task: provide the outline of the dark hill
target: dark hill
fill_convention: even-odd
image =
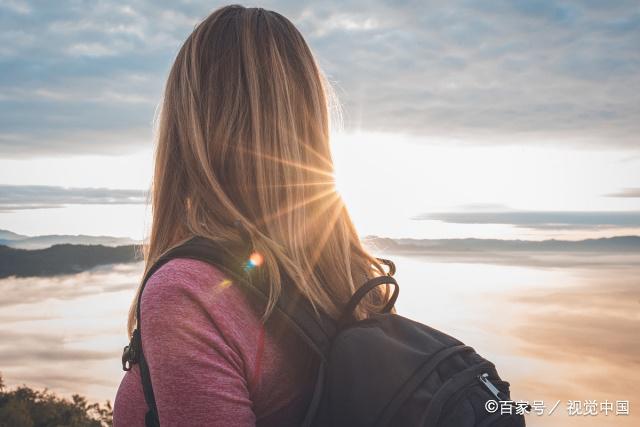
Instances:
[[[22,277],[37,276],[48,276],[77,273],[100,265],[116,263],[125,263],[137,261],[137,246],[131,245],[112,247],[101,245],[88,245],[58,244],[45,249],[32,250],[18,249],[0,245],[0,278],[12,276]]]

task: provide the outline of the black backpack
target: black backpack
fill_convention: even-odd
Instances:
[[[295,288],[287,277],[283,278],[283,291],[273,313],[285,320],[318,356],[318,371],[312,398],[302,425],[306,427],[334,426],[341,427],[377,426],[464,427],[513,427],[525,425],[523,414],[531,408],[510,401],[509,383],[500,378],[493,364],[455,338],[422,324],[390,312],[398,296],[399,286],[392,276],[396,269],[391,261],[378,258],[391,269],[387,276],[373,278],[358,288],[346,307],[344,317],[337,322],[322,314],[317,314]],[[247,268],[251,247],[234,247],[201,237],[195,237],[170,250],[155,263],[144,278],[140,296],[149,277],[162,265],[174,258],[198,259],[214,265],[243,287],[249,295],[266,303],[266,294],[261,287],[260,268]],[[137,308],[138,326],[122,356],[123,370],[129,370],[133,364],[139,363],[145,398],[149,408],[145,421],[147,426],[160,426],[150,377],[141,343],[139,295]],[[394,285],[392,297],[382,313],[364,320],[354,321],[350,315],[364,295],[372,289],[383,284]]]

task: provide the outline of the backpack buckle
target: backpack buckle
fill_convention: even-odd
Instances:
[[[137,328],[133,332],[129,345],[125,346],[123,350],[122,359],[122,367],[124,371],[130,371],[133,365],[134,364],[138,363],[140,344],[139,340],[140,336]]]

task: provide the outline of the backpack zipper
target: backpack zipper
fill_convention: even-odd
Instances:
[[[491,393],[495,396],[498,401],[504,401],[503,396],[501,396],[501,392],[489,379],[489,374],[485,372],[479,375],[477,375],[477,378],[481,384],[483,384],[489,391]]]
[[[480,382],[484,388],[488,388],[488,386],[481,378],[487,381],[496,391],[496,392],[490,389],[489,390],[492,395],[496,396],[499,401],[506,395],[500,389],[489,380],[489,374],[485,372],[474,376],[469,379],[464,386],[460,387],[457,392],[448,398],[443,408],[443,413],[449,412],[450,408],[458,403],[463,398],[467,395],[470,389],[479,385],[474,383],[476,380]],[[503,386],[508,389],[510,383],[498,379],[494,383]]]
[[[510,402],[509,404],[513,407],[517,406],[514,401],[505,397],[504,393],[495,386],[489,379],[488,373],[484,373],[477,376],[477,378],[496,398],[498,402]],[[530,412],[532,407],[528,403],[524,406],[525,412]],[[507,382],[500,381],[501,384],[509,386]]]

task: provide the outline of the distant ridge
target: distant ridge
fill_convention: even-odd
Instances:
[[[628,255],[640,260],[640,236],[622,236],[574,241],[552,240],[536,241],[465,238],[461,239],[417,239],[403,238],[395,239],[376,236],[365,236],[362,243],[375,253],[385,252],[399,255],[437,257],[444,261],[451,260],[505,264],[546,265],[566,266],[573,265],[593,265],[616,262],[622,256],[627,257],[619,261],[622,266],[630,263]],[[5,230],[0,231],[0,278],[10,277],[48,276],[76,273],[106,264],[138,262],[139,243],[118,245],[119,241],[132,242],[132,239],[106,236],[24,236]],[[83,244],[57,243],[41,248],[37,246],[67,239],[74,241],[105,242],[98,244]],[[18,242],[30,249],[15,247]]]
[[[77,235],[52,235],[30,236],[18,234],[7,230],[0,229],[0,245],[8,246],[13,248],[28,249],[32,250],[37,249],[44,249],[57,244],[72,244],[95,245],[101,245],[114,247],[117,246],[138,244],[139,242],[133,239],[125,237],[101,236]]]
[[[0,279],[12,276],[21,277],[44,276],[51,276],[76,273],[87,270],[100,265],[118,263],[126,263],[138,261],[135,244],[115,247],[110,247],[102,245],[85,245],[59,244],[45,249],[29,250],[12,248],[7,246],[0,246]]]
[[[6,230],[0,229],[0,240],[13,240],[22,239],[27,237],[29,236],[25,236]]]
[[[440,262],[481,263],[499,265],[562,268],[578,267],[583,268],[627,267],[633,265],[640,265],[640,236],[624,236],[573,241],[554,240],[534,241],[464,238],[460,239],[393,239],[374,236],[366,236],[362,243],[374,253],[396,256],[403,256]]]
[[[445,251],[475,252],[492,251],[527,251],[572,252],[640,252],[640,236],[621,236],[573,241],[551,239],[540,241],[491,239],[463,238],[459,239],[420,239],[402,238],[396,239],[373,236],[366,236],[362,241],[368,246],[382,250],[396,250],[425,252],[430,251],[436,252]]]

